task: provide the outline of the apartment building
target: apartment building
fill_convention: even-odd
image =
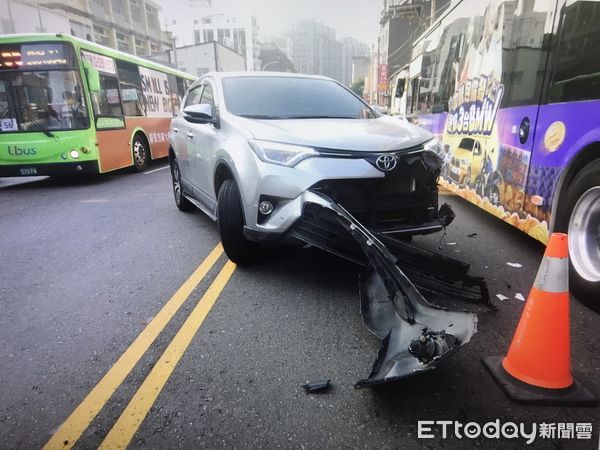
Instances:
[[[154,0],[64,0],[60,1],[50,0],[21,0],[24,2],[63,15],[68,19],[70,27],[69,31],[72,35],[127,52],[135,55],[142,56],[160,53],[172,47],[172,39],[171,34],[162,30],[159,21],[159,6]]]

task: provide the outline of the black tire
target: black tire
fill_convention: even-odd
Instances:
[[[218,223],[221,240],[225,253],[231,261],[239,265],[246,265],[253,261],[256,255],[257,248],[256,244],[246,239],[243,235],[244,220],[241,199],[238,187],[234,180],[230,179],[226,179],[222,184],[219,190],[218,197]]]
[[[170,166],[171,170],[173,191],[175,202],[176,205],[179,210],[185,212],[189,212],[193,210],[194,206],[186,197],[183,192],[181,181],[181,175],[176,158],[172,158],[170,161]]]
[[[600,160],[595,160],[588,164],[577,174],[575,178],[560,197],[560,202],[555,223],[554,231],[567,233],[572,212],[577,202],[582,196],[586,192],[591,188],[600,186]],[[581,302],[596,312],[600,312],[600,282],[592,282],[587,280],[580,275],[571,262],[570,267],[569,282],[570,292]]]
[[[138,133],[133,136],[132,145],[133,171],[136,172],[141,172],[145,170],[149,162],[150,158],[150,152],[149,145],[147,141],[143,135]]]

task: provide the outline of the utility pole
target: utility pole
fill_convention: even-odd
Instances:
[[[219,72],[218,63],[218,56],[217,52],[218,50],[216,41],[213,41],[214,56],[215,66],[215,71]]]

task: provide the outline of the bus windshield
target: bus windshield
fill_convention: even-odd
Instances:
[[[80,77],[76,68],[72,47],[59,43],[7,45],[0,46],[0,133],[52,130],[68,130],[89,128],[89,120]]]
[[[74,70],[58,71],[13,72],[0,74],[0,106],[1,128],[2,132],[19,131],[40,131],[40,126],[49,130],[68,130],[86,128],[90,125],[80,82]]]

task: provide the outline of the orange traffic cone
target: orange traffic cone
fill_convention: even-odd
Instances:
[[[508,352],[505,358],[495,357],[485,357],[482,362],[511,399],[519,403],[576,405],[595,405],[597,401],[593,394],[574,380],[571,373],[569,317],[569,290],[568,285],[569,267],[567,234],[552,233],[535,280]]]

